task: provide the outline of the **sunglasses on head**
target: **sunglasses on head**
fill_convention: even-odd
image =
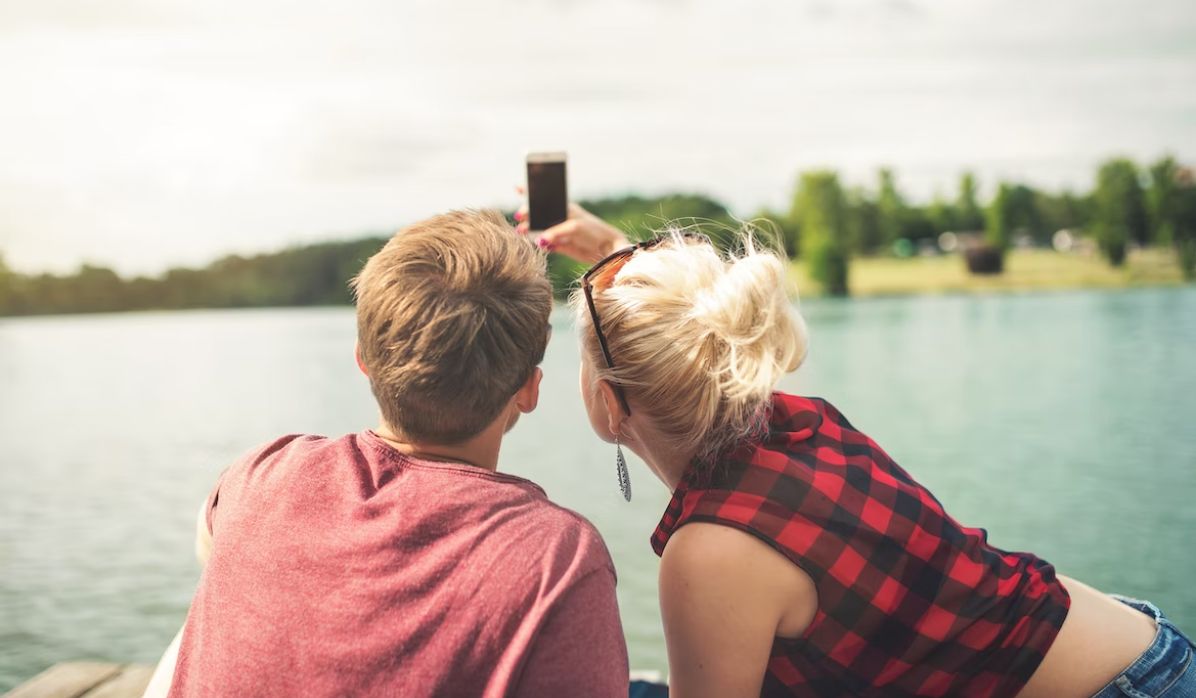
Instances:
[[[582,288],[591,317],[593,326],[606,364],[609,369],[614,369],[613,359],[605,336],[602,330],[600,321],[593,298],[594,288],[602,289],[609,287],[618,273],[632,256],[638,251],[654,249],[664,243],[675,239],[675,235],[664,235],[617,250],[592,266],[582,277]],[[616,397],[625,413],[630,416],[631,410],[622,387],[612,382]],[[694,233],[681,233],[680,238],[688,242],[711,243],[706,236]]]

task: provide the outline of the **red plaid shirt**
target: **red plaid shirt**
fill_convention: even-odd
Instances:
[[[803,569],[815,581],[819,610],[800,639],[776,638],[763,687],[763,695],[842,696],[1013,696],[1028,681],[1052,643],[1068,612],[1069,598],[1050,565],[1030,554],[1005,552],[987,544],[985,530],[961,526],[946,513],[938,501],[826,401],[776,393],[773,400],[767,435],[728,454],[711,475],[700,476],[692,469],[677,489],[651,543],[659,556],[672,533],[687,522],[700,521],[731,526],[759,537]]]

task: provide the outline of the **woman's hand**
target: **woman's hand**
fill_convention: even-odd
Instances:
[[[599,261],[613,252],[630,244],[622,232],[576,204],[570,202],[566,220],[540,233],[535,242],[541,249],[562,254],[581,262],[592,264]],[[517,224],[516,229],[522,234],[528,234],[527,210],[525,206],[516,213]]]

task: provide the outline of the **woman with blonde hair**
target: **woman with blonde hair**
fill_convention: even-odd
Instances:
[[[631,246],[617,230],[574,205],[567,221],[537,237],[540,246],[592,263],[573,299],[582,342],[581,393],[597,436],[615,445],[620,486],[631,497],[622,447],[637,453],[674,495],[651,541],[662,560],[659,585],[673,696],[811,695],[908,696],[1196,696],[1196,669],[1189,669],[1193,644],[1150,603],[1109,596],[1055,572],[1053,566],[1029,553],[1007,552],[988,544],[984,530],[963,526],[945,512],[939,501],[827,401],[776,392],[777,381],[806,357],[807,329],[786,294],[786,270],[781,258],[746,237],[741,254],[725,255],[701,237],[675,232]]]

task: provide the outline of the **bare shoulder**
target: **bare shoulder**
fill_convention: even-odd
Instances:
[[[660,574],[660,589],[663,601],[669,594],[690,599],[692,603],[724,605],[731,598],[749,606],[753,615],[775,618],[775,634],[786,637],[795,637],[801,634],[812,620],[817,608],[817,592],[811,577],[796,564],[763,540],[748,532],[720,524],[695,522],[684,525],[672,535],[663,553]]]

